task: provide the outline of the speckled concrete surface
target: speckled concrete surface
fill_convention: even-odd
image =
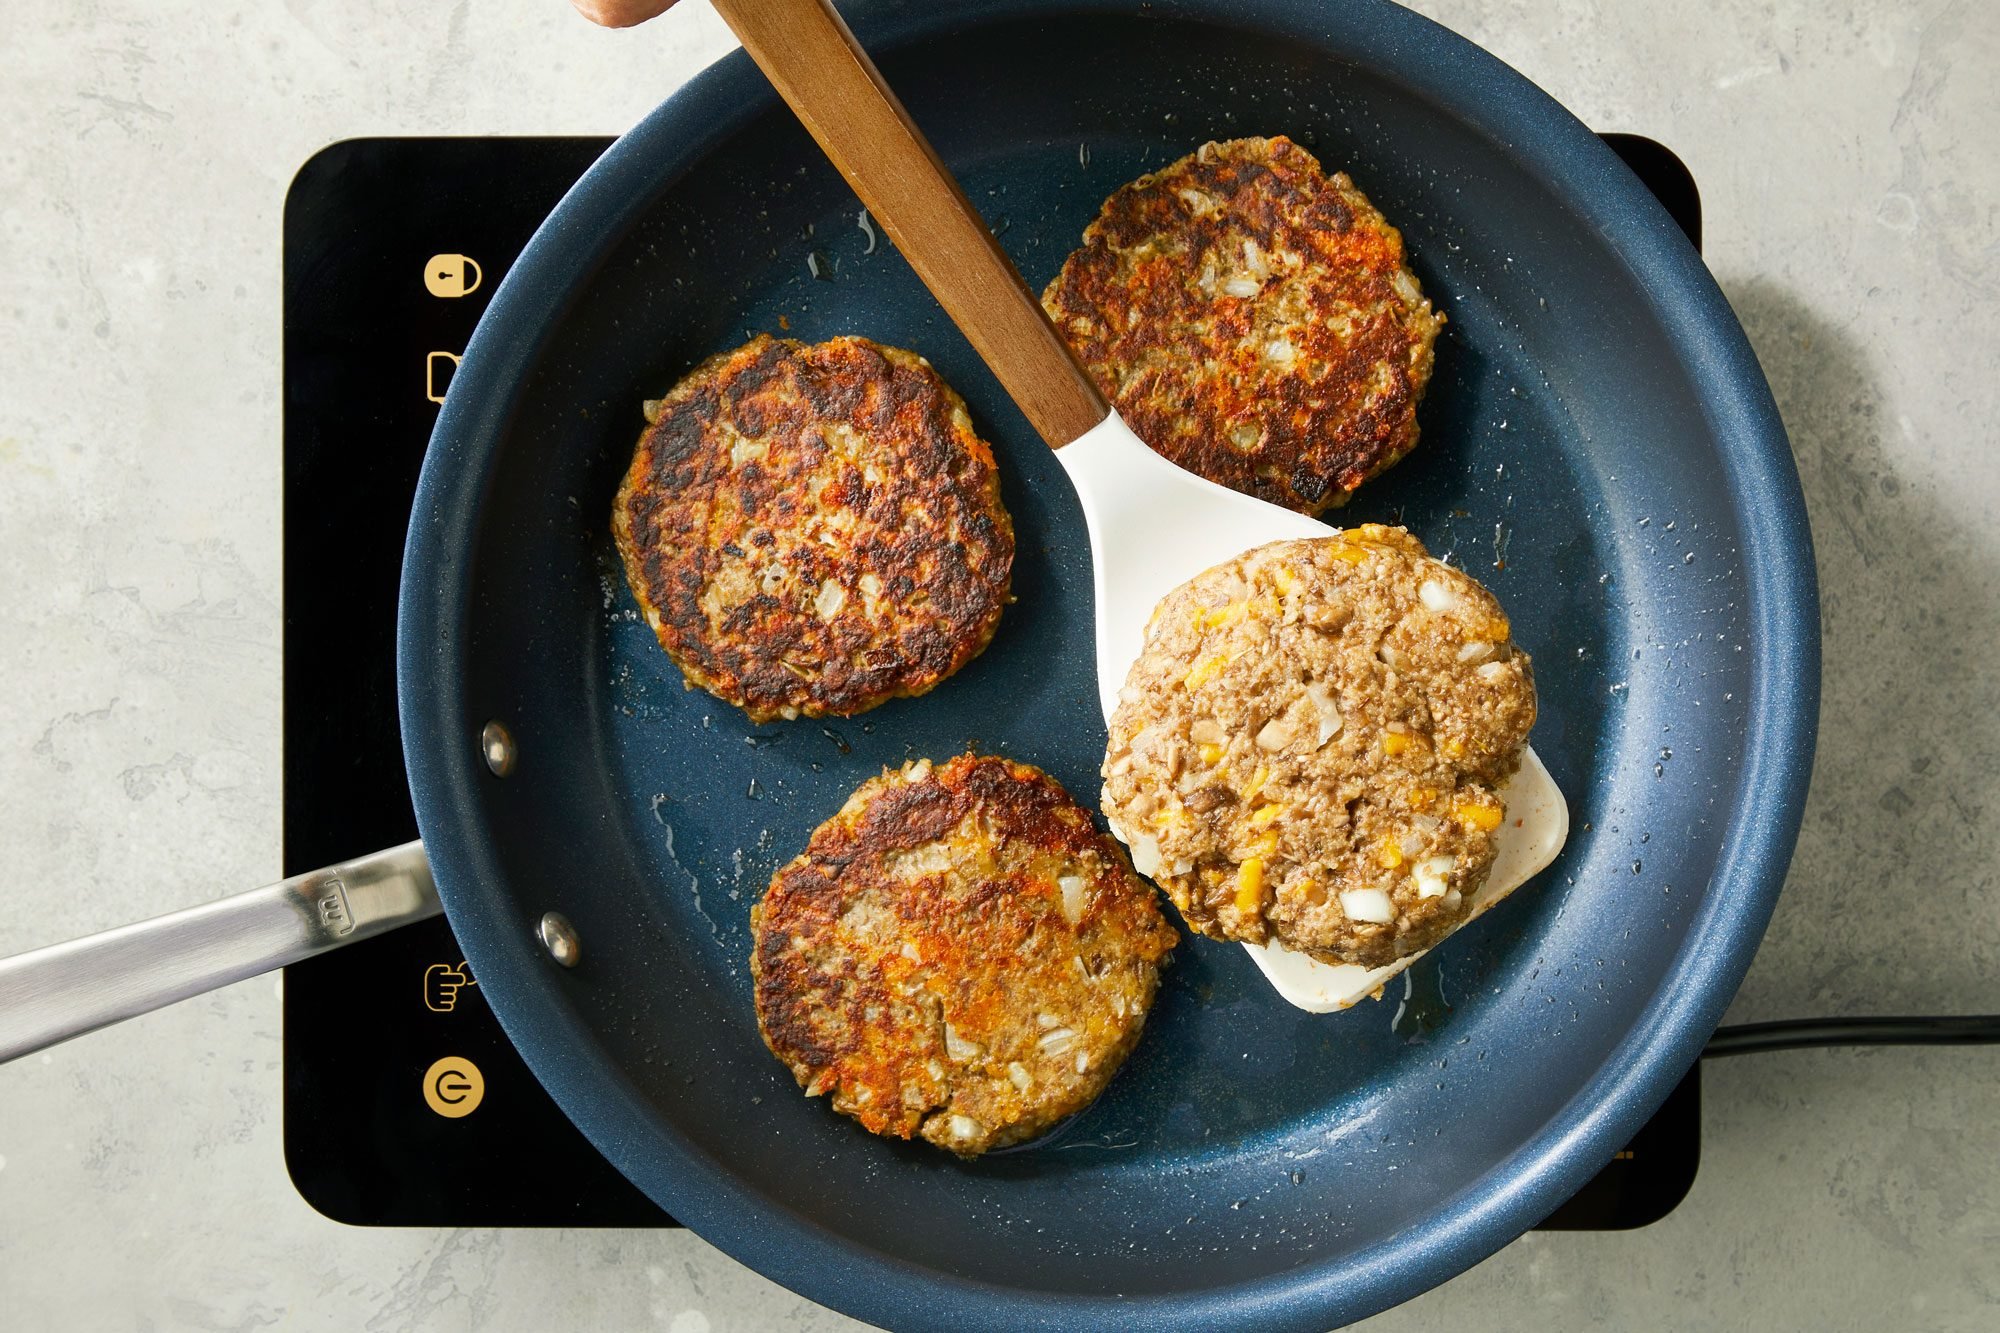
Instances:
[[[593,32],[555,0],[438,4],[296,0],[280,5],[14,0],[0,72],[0,697],[0,825],[12,864],[0,953],[142,916],[273,876],[279,847],[278,223],[284,188],[298,163],[329,140],[365,133],[615,133],[728,44],[720,24],[696,3],[634,34]],[[2000,8],[1938,0],[1426,0],[1421,8],[1503,55],[1597,127],[1653,133],[1686,157],[1705,192],[1709,260],[1755,341],[1792,432],[1818,536],[1827,636],[1823,741],[1792,884],[1732,1016],[2000,1008],[2000,693],[1991,661],[2000,640],[2000,378]],[[280,1162],[275,987],[262,979],[0,1070],[0,1323],[10,1328],[829,1329],[853,1324],[790,1296],[683,1233],[351,1231],[321,1220],[293,1192]],[[1992,1328],[2000,1325],[2000,1054],[1797,1053],[1724,1063],[1709,1071],[1702,1177],[1672,1218],[1638,1234],[1532,1236],[1370,1328]]]

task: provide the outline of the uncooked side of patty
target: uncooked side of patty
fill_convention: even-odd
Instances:
[[[810,1096],[830,1094],[833,1107],[879,1135],[912,1135],[967,1157],[1035,1137],[1096,1099],[1136,1043],[1155,994],[1160,966],[1177,939],[1150,888],[1134,874],[1125,855],[1056,782],[1032,766],[965,754],[938,766],[922,759],[864,784],[811,838],[806,852],[778,871],[752,917],[754,993],[760,1032]]]
[[[1494,597],[1466,573],[1429,558],[1421,543],[1402,529],[1366,525],[1324,538],[1272,543],[1201,574],[1162,600],[1113,714],[1102,806],[1141,870],[1164,886],[1192,928],[1216,937],[1258,943],[1273,939],[1324,961],[1378,967],[1432,946],[1464,920],[1492,862],[1505,805],[1495,791],[1517,768],[1537,711],[1529,657],[1511,643],[1509,622]]]
[[[1405,264],[1401,237],[1343,172],[1327,177],[1315,157],[1282,136],[1213,143],[1114,192],[1043,296],[1044,307],[1120,414],[1140,437],[1171,461],[1221,484],[1312,515],[1344,502],[1354,489],[1404,456],[1418,441],[1416,410],[1432,371],[1434,341],[1443,323]]]
[[[658,640],[689,683],[743,708],[753,720],[856,714],[892,698],[922,694],[965,664],[989,643],[1008,595],[1014,540],[991,449],[974,431],[963,401],[921,356],[849,336],[810,345],[762,337],[700,365],[654,405],[614,505],[612,527],[630,586]]]

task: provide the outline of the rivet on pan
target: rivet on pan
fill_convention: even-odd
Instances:
[[[517,750],[516,743],[509,729],[500,720],[488,721],[480,735],[481,751],[489,770],[498,777],[506,777],[513,771],[516,762]]]
[[[552,911],[544,914],[540,920],[538,934],[545,949],[558,964],[566,968],[576,967],[581,959],[581,942],[572,924],[561,913]]]

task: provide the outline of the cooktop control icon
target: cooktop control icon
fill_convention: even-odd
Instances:
[[[426,400],[436,404],[443,404],[450,381],[460,361],[460,355],[447,351],[432,351],[427,354],[425,364],[425,376]],[[448,367],[444,372],[440,379],[440,367]]]
[[[461,989],[477,984],[463,961],[455,965],[442,963],[429,965],[423,975],[423,998],[426,1007],[435,1012],[446,1013],[455,1010]]]
[[[463,1118],[477,1109],[483,1099],[485,1079],[475,1064],[462,1057],[444,1057],[434,1062],[425,1072],[422,1089],[424,1100],[431,1110],[444,1118]]]
[[[462,297],[478,290],[484,274],[477,262],[462,254],[445,253],[431,256],[425,265],[424,280],[427,290],[435,297],[450,299]]]

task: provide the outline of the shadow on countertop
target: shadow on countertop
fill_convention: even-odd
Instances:
[[[1792,440],[1814,533],[1822,601],[1825,672],[1817,759],[1797,854],[1765,942],[1729,1016],[1730,1022],[1837,1014],[1994,1011],[2000,1002],[2000,665],[2000,530],[1968,530],[1939,502],[1930,482],[1901,476],[1885,434],[1910,428],[1894,419],[1867,349],[1772,279],[1752,278],[1722,282],[1769,379]]]

